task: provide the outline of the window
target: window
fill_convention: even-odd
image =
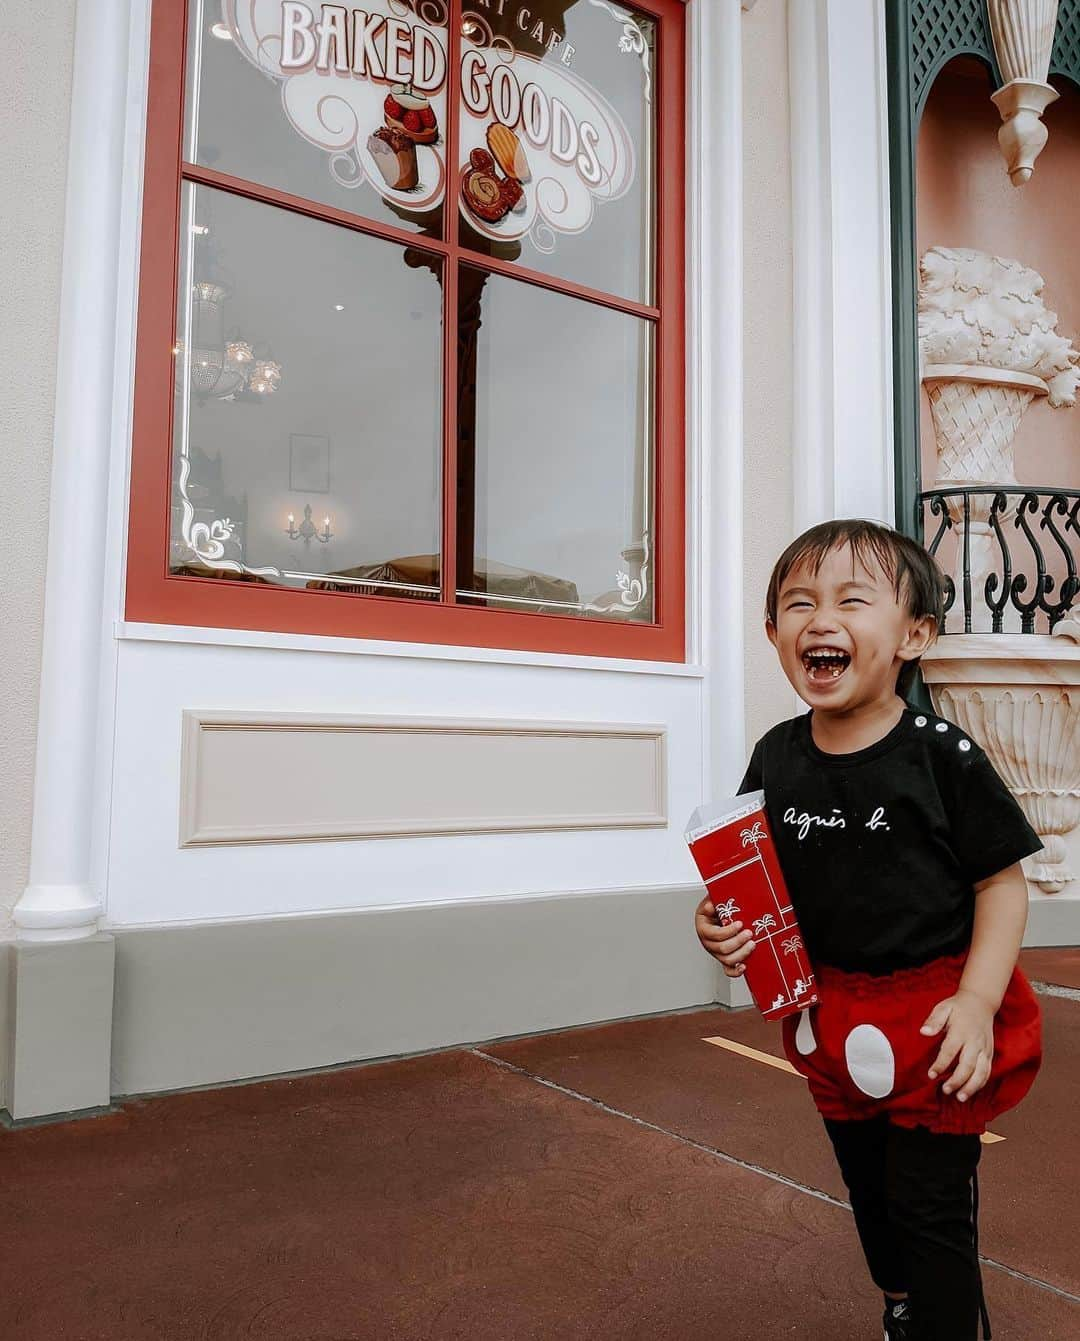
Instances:
[[[684,658],[683,387],[684,14],[681,0],[369,0],[363,8],[289,0],[190,0],[187,7],[158,0],[153,10],[126,611],[130,620],[677,660]]]

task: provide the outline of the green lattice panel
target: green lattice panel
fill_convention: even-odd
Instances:
[[[1050,72],[1067,77],[1075,84],[1080,85],[1080,0],[1061,0],[1058,17],[1058,23],[1054,46],[1051,55]]]
[[[911,45],[911,97],[914,120],[917,124],[934,78],[942,67],[957,54],[972,54],[985,59],[997,75],[985,0],[911,0],[910,17]]]

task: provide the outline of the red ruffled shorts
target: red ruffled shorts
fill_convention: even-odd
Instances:
[[[964,1103],[941,1089],[954,1070],[955,1062],[932,1081],[928,1075],[948,1029],[930,1037],[919,1031],[936,1003],[955,994],[967,957],[967,951],[881,976],[816,967],[820,1003],[781,1020],[784,1050],[789,1061],[807,1080],[813,1100],[823,1117],[846,1120],[870,1118],[886,1112],[891,1122],[910,1129],[920,1124],[935,1132],[982,1135],[989,1121],[1018,1104],[1031,1087],[1042,1061],[1041,1007],[1021,969],[1015,968],[994,1021],[995,1053],[988,1082]]]

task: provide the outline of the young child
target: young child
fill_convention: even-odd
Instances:
[[[901,695],[941,624],[942,588],[935,562],[918,544],[885,526],[863,520],[839,520],[813,527],[784,550],[769,580],[765,627],[787,677],[811,711],[777,724],[757,742],[739,791],[762,789],[779,859],[817,978],[821,1003],[782,1021],[783,1050],[807,1082],[835,1151],[871,1276],[885,1296],[885,1341],[975,1341],[981,1312],[984,1338],[990,1336],[978,1262],[976,1169],[986,1124],[1024,1098],[1042,1062],[1039,1003],[1016,964],[1027,915],[1027,889],[1019,861],[1043,845],[979,745],[952,722],[910,706]],[[696,909],[696,934],[729,976],[740,976],[755,943],[740,921],[721,927],[708,896]]]

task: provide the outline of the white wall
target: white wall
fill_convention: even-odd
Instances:
[[[4,5],[4,105],[0,152],[0,254],[4,259],[4,319],[0,326],[0,363],[6,371],[0,383],[0,498],[3,502],[3,523],[0,527],[0,609],[4,632],[4,692],[0,697],[0,740],[4,741],[0,771],[0,941],[12,935],[11,910],[27,882],[32,806],[43,600],[47,541],[55,371],[73,41],[76,0],[52,0],[46,23],[38,7],[15,4]]]

